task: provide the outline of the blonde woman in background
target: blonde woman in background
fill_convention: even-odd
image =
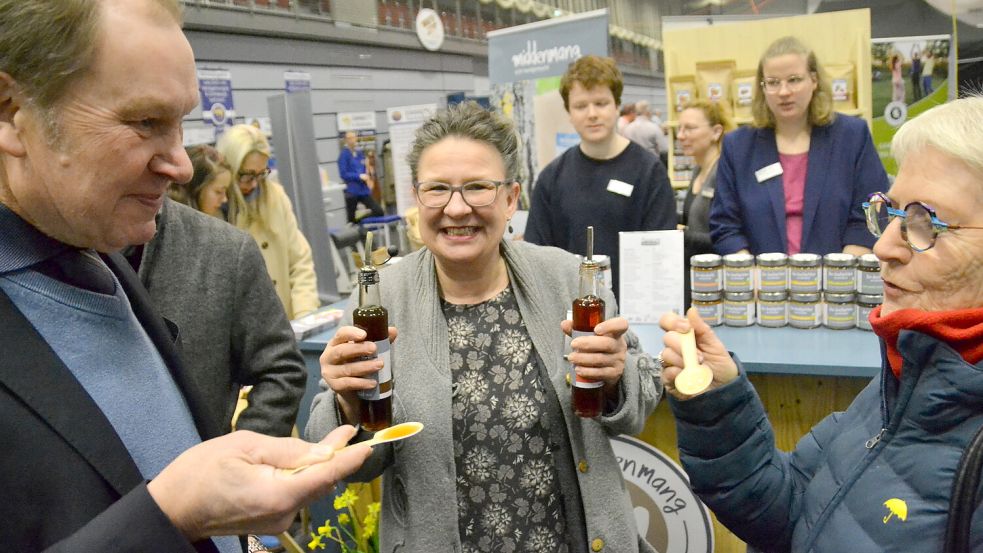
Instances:
[[[784,37],[772,42],[760,59],[757,70],[758,85],[752,99],[753,124],[726,135],[717,169],[716,188],[709,224],[715,250],[723,255],[744,250],[752,254],[771,252],[828,254],[835,251],[857,255],[869,252],[874,240],[866,231],[864,215],[859,206],[871,193],[888,188],[889,182],[864,119],[834,114],[830,86],[814,51],[794,37]]]
[[[310,246],[298,227],[291,203],[282,186],[269,178],[270,147],[265,135],[253,126],[241,124],[229,128],[219,139],[217,148],[231,168],[233,185],[229,186],[228,219],[230,223],[248,232],[259,245],[270,276],[289,319],[296,319],[318,308],[320,304],[317,294],[316,278]]]

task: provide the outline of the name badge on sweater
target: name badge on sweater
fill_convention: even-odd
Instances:
[[[758,183],[761,183],[772,178],[783,174],[783,170],[779,162],[775,162],[754,172]]]
[[[630,184],[615,179],[611,179],[608,184],[607,191],[622,195],[626,197],[630,197],[633,191],[634,186]]]

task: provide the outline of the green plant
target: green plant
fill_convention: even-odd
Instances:
[[[345,491],[334,499],[334,508],[339,512],[334,525],[330,519],[324,521],[324,525],[318,527],[316,533],[311,532],[311,541],[307,544],[310,550],[324,549],[330,540],[338,543],[343,553],[379,553],[378,533],[379,517],[381,507],[379,502],[370,503],[364,509],[364,514],[360,518],[358,505],[359,491],[353,486],[347,486]]]

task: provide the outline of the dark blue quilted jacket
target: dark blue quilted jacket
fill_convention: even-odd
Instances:
[[[971,366],[944,342],[914,331],[902,331],[898,344],[904,360],[900,382],[887,367],[861,392],[847,410],[827,416],[799,441],[793,453],[776,450],[773,432],[758,396],[743,372],[735,382],[686,402],[670,400],[677,422],[681,459],[694,489],[729,529],[762,552],[858,553],[875,552],[941,552],[952,483],[961,454],[983,422],[983,362]],[[973,515],[972,551],[983,551],[983,509]]]

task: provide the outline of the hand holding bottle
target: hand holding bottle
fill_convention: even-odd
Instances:
[[[320,358],[321,376],[332,390],[336,393],[337,401],[345,420],[340,422],[352,424],[358,423],[360,402],[356,392],[372,390],[377,384],[373,377],[382,367],[384,361],[380,358],[368,359],[376,354],[376,345],[371,341],[366,341],[367,332],[354,326],[344,326],[339,328],[326,347]],[[395,327],[389,326],[388,330],[390,343],[395,340],[398,333]]]
[[[702,358],[700,362],[713,370],[713,380],[707,390],[713,389],[728,383],[737,378],[738,374],[737,366],[724,345],[716,336],[710,327],[700,317],[696,308],[690,308],[685,318],[669,311],[660,318],[660,325],[666,332],[663,338],[665,346],[660,355],[663,363],[662,380],[666,391],[679,400],[686,400],[692,397],[681,393],[674,386],[675,379],[684,365],[680,335],[692,329],[695,333],[697,350]]]
[[[606,394],[616,393],[617,386],[623,376],[627,351],[627,344],[623,336],[629,327],[627,319],[619,317],[598,323],[594,329],[595,336],[579,336],[570,343],[574,351],[568,355],[568,361],[575,366],[577,375],[581,376],[590,380],[603,382]],[[566,320],[561,322],[561,329],[568,335],[572,335],[573,321]]]

